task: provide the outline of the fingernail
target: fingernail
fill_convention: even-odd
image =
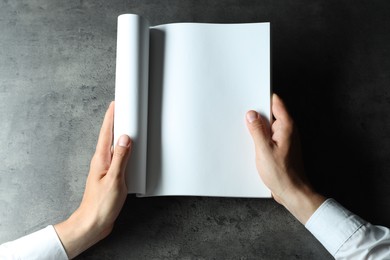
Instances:
[[[258,117],[258,113],[252,110],[248,112],[246,116],[248,121],[251,123],[257,119]]]
[[[125,135],[123,135],[119,138],[118,143],[118,145],[122,147],[128,147],[130,143],[130,140],[129,136]]]

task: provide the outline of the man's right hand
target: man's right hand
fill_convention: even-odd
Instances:
[[[247,112],[246,117],[247,125],[253,139],[255,145],[256,155],[256,164],[258,172],[265,185],[270,189],[275,200],[289,210],[301,223],[305,224],[310,217],[321,204],[325,201],[324,197],[314,191],[308,181],[305,177],[298,133],[290,116],[282,100],[275,94],[272,95],[272,113],[275,119],[270,128],[266,119],[262,118],[258,113],[252,110]]]

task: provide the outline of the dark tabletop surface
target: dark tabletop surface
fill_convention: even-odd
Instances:
[[[351,210],[372,223],[390,227],[390,1],[184,1],[91,1],[74,1],[44,0],[22,1],[0,0],[0,162],[0,244],[65,219],[79,204],[103,116],[110,101],[114,99],[116,32],[117,15],[124,13],[140,13],[154,25],[172,22],[272,22],[272,89],[285,99],[300,131],[307,175],[318,191],[337,200]],[[282,207],[270,199],[246,199],[191,197],[167,197],[140,199],[129,196],[112,234],[107,238],[82,254],[78,259],[331,259],[330,255],[310,233]]]

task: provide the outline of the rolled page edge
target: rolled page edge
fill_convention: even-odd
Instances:
[[[114,138],[114,147],[121,135],[126,134],[133,140],[133,144],[132,155],[126,167],[126,182],[129,193],[145,193],[146,169],[147,135],[148,69],[149,57],[149,25],[148,21],[140,16],[132,14],[123,14],[118,17],[117,45],[115,92]]]

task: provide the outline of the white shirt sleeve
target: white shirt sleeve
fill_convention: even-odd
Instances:
[[[363,220],[343,207],[333,199],[327,199],[315,212],[310,218],[305,226],[323,245],[336,259],[390,259],[390,231],[387,227],[375,226]]]
[[[18,239],[10,242],[5,243],[0,246],[0,259],[13,260],[20,260],[24,259],[33,260],[41,259],[46,260],[68,260],[67,255],[61,243],[53,226],[51,225],[43,229]]]

